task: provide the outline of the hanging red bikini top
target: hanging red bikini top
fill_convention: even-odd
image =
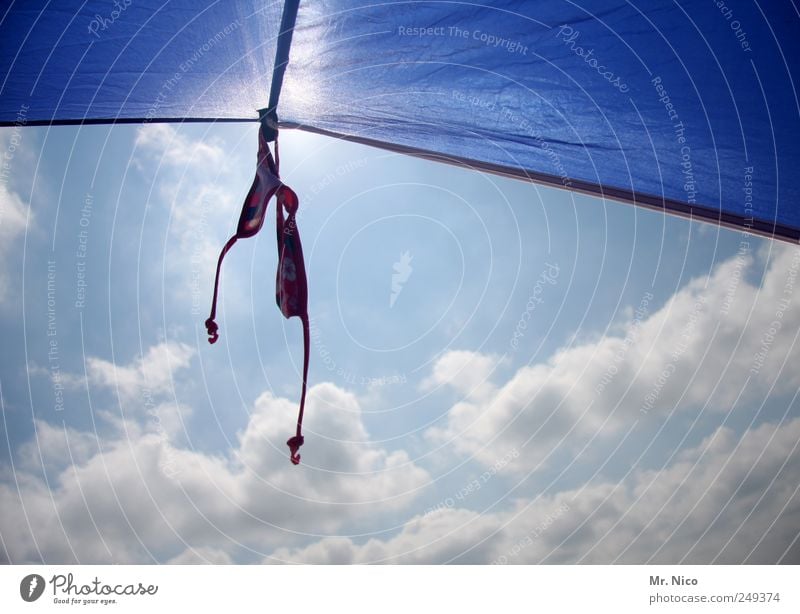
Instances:
[[[303,445],[302,425],[307,384],[310,339],[307,306],[308,299],[307,282],[301,242],[296,222],[296,214],[299,204],[299,199],[293,190],[281,182],[279,174],[279,157],[277,131],[262,120],[259,136],[259,148],[255,178],[243,205],[236,232],[223,247],[218,260],[210,317],[205,322],[211,345],[219,339],[218,326],[215,321],[221,264],[226,254],[238,239],[251,237],[258,233],[263,225],[268,204],[272,196],[276,195],[276,234],[279,260],[276,277],[276,303],[286,319],[296,316],[300,318],[303,326],[304,354],[302,388],[295,436],[288,440],[291,462],[296,465],[300,462],[299,448]],[[267,135],[274,135],[275,158],[269,149]]]

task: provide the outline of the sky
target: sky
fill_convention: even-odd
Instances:
[[[14,563],[800,563],[800,373],[795,368],[800,350],[799,248],[625,205],[291,130],[281,133],[282,178],[300,195],[299,225],[310,283],[311,361],[302,464],[290,465],[285,441],[293,432],[301,381],[302,335],[298,319],[284,320],[274,303],[276,256],[271,203],[263,233],[237,244],[224,261],[218,310],[220,342],[209,346],[205,332],[218,251],[233,231],[255,167],[257,124],[0,128],[0,301],[2,441],[0,448],[0,561]]]

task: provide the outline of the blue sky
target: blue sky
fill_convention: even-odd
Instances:
[[[218,251],[233,230],[255,166],[256,125],[143,126],[1,129],[0,140],[8,170],[0,187],[0,381],[5,445],[0,446],[0,558],[14,563],[265,562],[800,562],[798,481],[800,428],[797,363],[799,253],[796,248],[635,208],[294,131],[281,134],[282,176],[301,198],[299,223],[308,269],[313,332],[306,440],[300,467],[290,466],[284,444],[294,425],[302,359],[300,323],[282,318],[273,301],[276,257],[271,207],[262,234],[237,244],[224,263],[218,318],[221,340],[210,347],[204,330]]]

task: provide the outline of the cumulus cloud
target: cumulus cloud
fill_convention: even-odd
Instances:
[[[96,357],[89,357],[86,362],[89,384],[118,391],[123,399],[141,398],[145,391],[149,396],[168,392],[172,389],[175,372],[189,366],[194,355],[194,348],[183,343],[168,341],[149,348],[144,355],[135,359],[128,365],[122,365]]]
[[[150,123],[142,126],[138,129],[135,145],[141,150],[144,155],[158,159],[160,163],[178,167],[195,166],[200,168],[214,170],[225,161],[224,150],[217,144],[199,140],[190,139],[168,124]]]
[[[0,238],[5,242],[16,237],[24,230],[26,222],[27,208],[17,194],[11,191],[4,185],[0,185]]]
[[[47,484],[30,465],[0,485],[0,527],[8,561],[79,562],[83,563],[164,561],[187,562],[198,557],[220,561],[232,551],[261,553],[315,535],[333,534],[355,521],[404,509],[430,480],[427,472],[412,463],[404,451],[388,451],[371,442],[361,419],[361,409],[355,396],[330,384],[321,384],[309,390],[306,442],[300,467],[291,466],[285,444],[287,418],[296,412],[295,404],[265,392],[255,403],[249,421],[229,453],[213,454],[177,446],[158,430],[136,421],[118,425],[116,436],[106,436],[102,451],[88,449],[74,457]],[[54,428],[41,428],[46,437],[55,437]],[[53,450],[63,462],[64,453]]]
[[[471,455],[488,465],[495,461],[499,450],[519,449],[521,456],[514,468],[527,472],[542,467],[562,446],[573,450],[594,438],[609,438],[637,421],[663,417],[677,411],[727,412],[739,404],[761,402],[765,397],[795,391],[800,383],[800,372],[789,366],[797,362],[800,346],[796,338],[800,325],[800,288],[797,279],[800,268],[800,249],[776,245],[763,276],[757,281],[761,259],[747,255],[722,262],[709,276],[693,280],[657,309],[653,309],[652,294],[628,313],[632,316],[621,327],[621,332],[557,351],[547,362],[520,368],[507,382],[494,386],[486,377],[493,367],[491,358],[457,352],[444,355],[435,366],[433,378],[440,384],[448,383],[459,396],[442,422],[425,433],[431,443],[448,443],[456,453]]]
[[[206,564],[220,565],[233,563],[230,557],[225,551],[213,548],[200,547],[196,548],[189,548],[180,554],[167,561],[167,564],[189,565]]]
[[[693,563],[800,563],[800,494],[798,490],[800,418],[781,424],[764,424],[740,437],[724,426],[662,470],[637,470],[620,483],[598,482],[574,489],[516,501],[508,511],[484,513],[455,508],[441,509],[410,519],[396,536],[384,540],[373,538],[359,543],[347,537],[328,537],[301,549],[279,548],[264,562],[341,563],[564,563]]]
[[[798,491],[800,420],[766,422],[748,429],[717,428],[704,440],[670,458],[665,467],[636,467],[618,481],[598,476],[581,485],[548,487],[532,492],[519,480],[550,461],[550,452],[574,452],[589,440],[601,441],[669,415],[758,415],[758,402],[798,390],[795,335],[800,326],[795,285],[800,262],[797,249],[779,247],[765,260],[764,253],[725,261],[706,278],[694,279],[663,304],[634,305],[613,334],[559,350],[544,363],[522,367],[502,381],[507,364],[501,358],[463,350],[442,355],[421,387],[457,398],[437,425],[427,430],[426,438],[490,467],[510,449],[516,452],[491,487],[504,481],[524,485],[486,512],[479,511],[492,497],[474,497],[470,509],[447,507],[414,516],[387,537],[351,537],[379,531],[408,516],[417,496],[434,485],[427,471],[401,450],[389,450],[372,441],[363,421],[361,403],[352,393],[325,382],[309,391],[303,464],[295,468],[288,463],[285,439],[297,405],[266,391],[254,401],[247,424],[224,452],[208,453],[178,442],[191,406],[154,397],[159,420],[134,412],[106,420],[112,433],[104,436],[37,422],[38,439],[19,448],[16,472],[0,479],[0,533],[8,562],[222,562],[248,560],[349,563],[376,562],[733,563],[800,562],[800,499]],[[121,367],[95,357],[86,362],[90,382],[133,400],[145,385],[155,395],[170,396],[174,374],[192,364],[192,348],[166,341]]]
[[[453,350],[446,353],[435,362],[432,374],[422,382],[422,390],[429,390],[444,386],[448,386],[463,394],[467,394],[473,397],[481,395],[491,391],[492,387],[488,385],[493,372],[508,361],[493,355],[485,355],[475,352],[460,350]]]
[[[46,470],[59,470],[73,463],[84,463],[100,450],[100,441],[96,434],[80,431],[63,425],[60,427],[38,419],[34,421],[36,434],[34,439],[21,445],[17,455],[19,468],[28,471],[41,471],[42,467]]]
[[[9,287],[8,254],[14,242],[25,230],[28,213],[28,207],[15,192],[11,191],[5,184],[0,184],[0,262],[4,263],[0,267],[0,303],[6,302],[9,295]]]

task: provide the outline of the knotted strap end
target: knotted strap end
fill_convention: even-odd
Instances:
[[[206,327],[208,336],[209,336],[208,341],[211,344],[215,344],[219,337],[218,332],[218,326],[216,322],[212,318],[208,318],[205,322]]]
[[[291,438],[286,442],[290,450],[290,459],[293,464],[296,465],[300,464],[301,457],[298,452],[300,447],[304,444],[304,438],[302,435],[298,435]]]

